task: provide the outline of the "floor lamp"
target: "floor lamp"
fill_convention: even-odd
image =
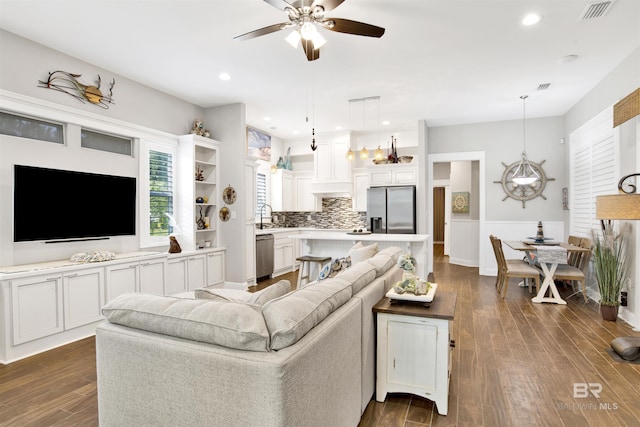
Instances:
[[[619,182],[618,187],[620,194],[599,196],[596,197],[596,218],[601,220],[603,231],[611,230],[611,220],[640,220],[640,194],[636,193],[636,186],[633,184],[627,184],[628,190],[624,188],[624,181],[635,176],[640,176],[640,172],[622,177]],[[640,337],[626,336],[628,337],[617,337],[611,342],[611,346],[615,353],[626,361],[634,361],[640,359]]]

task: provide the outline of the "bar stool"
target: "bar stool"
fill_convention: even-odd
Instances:
[[[297,288],[299,289],[302,283],[302,279],[306,279],[306,283],[308,283],[312,280],[310,279],[311,269],[311,263],[318,263],[318,274],[324,266],[324,264],[331,261],[331,257],[319,256],[307,255],[299,257],[295,260],[301,262],[300,269],[298,273]],[[306,275],[303,275],[305,267],[306,265]]]

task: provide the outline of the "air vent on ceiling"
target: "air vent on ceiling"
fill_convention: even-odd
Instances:
[[[539,84],[539,86],[537,88],[538,91],[546,90],[550,87],[551,83],[546,83],[542,84]]]
[[[581,14],[578,21],[583,21],[602,17],[606,15],[616,0],[610,0],[608,1],[595,2],[588,5]]]

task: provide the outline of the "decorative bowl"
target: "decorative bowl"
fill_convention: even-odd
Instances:
[[[385,164],[389,163],[389,160],[387,159],[372,159],[373,163],[377,165],[380,164]]]
[[[411,163],[413,156],[399,156],[398,158],[398,162],[401,163]]]

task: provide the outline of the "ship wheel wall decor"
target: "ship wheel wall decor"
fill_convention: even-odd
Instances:
[[[541,196],[544,200],[547,200],[543,193],[548,181],[556,180],[553,178],[548,178],[545,173],[542,167],[545,160],[539,163],[529,161],[532,167],[539,175],[540,179],[529,185],[519,185],[512,180],[514,173],[520,162],[520,160],[509,165],[502,163],[505,169],[500,180],[493,182],[501,184],[506,196],[501,200],[505,201],[509,198],[522,202],[523,210],[525,207],[525,202]]]

